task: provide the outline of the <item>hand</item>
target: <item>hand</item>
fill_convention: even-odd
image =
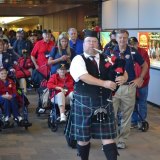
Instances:
[[[115,80],[117,84],[118,86],[119,84],[119,86],[123,84],[127,81],[125,77],[126,76],[118,76],[118,78],[117,76]]]
[[[62,87],[57,87],[54,89],[59,90],[65,94],[66,94],[65,88],[64,90]]]
[[[27,53],[27,50],[26,49],[22,49],[22,53],[25,54]]]
[[[141,87],[144,81],[141,77],[139,77],[137,78],[132,81],[131,82],[131,86],[134,87],[139,87],[137,88]]]
[[[4,98],[10,100],[12,99],[12,95],[6,94],[2,96]]]
[[[58,87],[58,85],[55,89],[60,91],[63,92],[63,88],[62,87]]]
[[[61,57],[61,61],[66,61],[69,57],[70,56],[64,55]]]
[[[104,86],[103,84],[104,87],[109,89],[113,91],[116,89],[117,84],[115,82],[111,81],[107,80],[109,81],[104,81]]]
[[[12,72],[15,72],[15,69],[13,68],[9,70]]]

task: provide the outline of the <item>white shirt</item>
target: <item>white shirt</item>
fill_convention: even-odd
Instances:
[[[78,82],[79,81],[79,77],[83,75],[88,73],[88,72],[86,68],[85,62],[81,55],[77,55],[76,58],[75,56],[71,63],[70,69],[70,73],[73,78],[75,82]],[[97,62],[98,68],[99,66],[99,61],[100,57],[98,53],[95,55],[95,61]],[[92,55],[88,55],[87,53],[84,53],[85,58],[88,58]]]

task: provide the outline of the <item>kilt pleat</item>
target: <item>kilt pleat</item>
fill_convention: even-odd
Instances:
[[[79,141],[88,141],[92,138],[97,139],[114,139],[117,135],[116,130],[116,126],[114,112],[112,104],[105,100],[102,100],[102,97],[98,97],[94,98],[87,96],[83,96],[76,94],[74,94],[74,100],[73,105],[71,110],[70,119],[72,122],[69,127],[70,133],[71,136],[75,139]],[[93,122],[92,117],[93,114],[96,108],[97,109],[100,107],[106,108],[107,112],[107,117],[108,117],[106,121],[102,123],[98,122]],[[67,130],[66,133],[67,135]]]

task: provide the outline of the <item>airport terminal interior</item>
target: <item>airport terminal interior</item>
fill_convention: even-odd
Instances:
[[[84,39],[84,30],[87,29],[97,32],[99,43],[101,43],[101,47],[99,48],[99,52],[104,49],[105,45],[109,42],[112,31],[116,32],[121,29],[126,29],[132,37],[136,37],[139,42],[139,46],[143,48],[148,54],[149,45],[154,45],[155,53],[153,57],[149,56],[150,66],[150,81],[148,85],[147,112],[147,118],[144,120],[140,118],[145,126],[131,126],[130,134],[127,141],[125,148],[118,149],[119,155],[117,159],[120,160],[158,160],[160,156],[159,147],[160,149],[160,95],[159,85],[160,79],[160,51],[157,57],[158,44],[160,44],[160,22],[153,22],[151,26],[146,19],[146,17],[159,14],[156,6],[160,5],[158,0],[152,4],[149,4],[151,0],[136,0],[130,4],[127,0],[44,0],[0,0],[0,31],[9,38],[10,36],[10,31],[14,31],[16,40],[16,33],[24,33],[29,37],[36,36],[40,33],[51,33],[55,45],[61,33],[67,33],[69,28],[76,28],[78,33],[78,39]],[[40,92],[36,86],[27,78],[26,83],[28,83],[26,90],[19,90],[18,94],[20,94],[22,98],[22,109],[20,109],[22,117],[26,117],[30,124],[24,125],[17,123],[12,118],[9,127],[6,127],[1,121],[4,121],[3,108],[1,104],[0,104],[0,160],[77,160],[81,158],[77,156],[77,150],[68,146],[64,133],[66,122],[57,122],[58,126],[52,126],[50,117],[53,104],[47,103],[44,113],[39,112],[40,98]],[[103,152],[102,142],[100,140],[92,139],[89,157],[90,160],[105,160],[106,158]],[[155,11],[149,15],[142,14],[142,9],[146,14],[145,3],[148,8],[155,7]],[[137,12],[133,17],[134,23],[129,23],[132,21],[127,16],[134,11],[130,9],[131,5]],[[25,101],[24,96],[30,102],[25,109]],[[143,24],[139,21],[143,19],[147,27],[143,26]],[[14,50],[13,44],[9,41],[10,48]],[[0,103],[1,103],[2,94],[0,90]],[[1,38],[0,39],[0,56],[1,54]],[[38,40],[33,43],[33,49]],[[127,23],[120,23],[124,20]],[[111,19],[114,15],[116,18]],[[22,74],[26,75],[22,70]],[[44,85],[45,81],[40,85]],[[125,13],[123,18],[122,13]],[[124,11],[126,8],[126,13]],[[2,71],[0,67],[0,72]]]

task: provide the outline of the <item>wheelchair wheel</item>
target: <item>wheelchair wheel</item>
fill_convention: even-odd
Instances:
[[[149,128],[149,123],[147,121],[143,121],[142,123],[142,127],[141,128],[142,132],[147,132]]]
[[[3,125],[3,123],[0,119],[0,131],[2,131]]]
[[[39,111],[39,107],[36,108],[36,113],[38,117],[40,117],[40,113],[37,111]]]
[[[56,132],[58,128],[58,123],[53,121],[52,123],[50,116],[49,118],[48,116],[48,127],[52,129],[51,130],[52,132]]]
[[[57,122],[52,122],[51,125],[51,130],[52,132],[56,132],[58,130],[58,126]]]
[[[48,127],[51,128],[51,120],[49,115],[48,120]]]

